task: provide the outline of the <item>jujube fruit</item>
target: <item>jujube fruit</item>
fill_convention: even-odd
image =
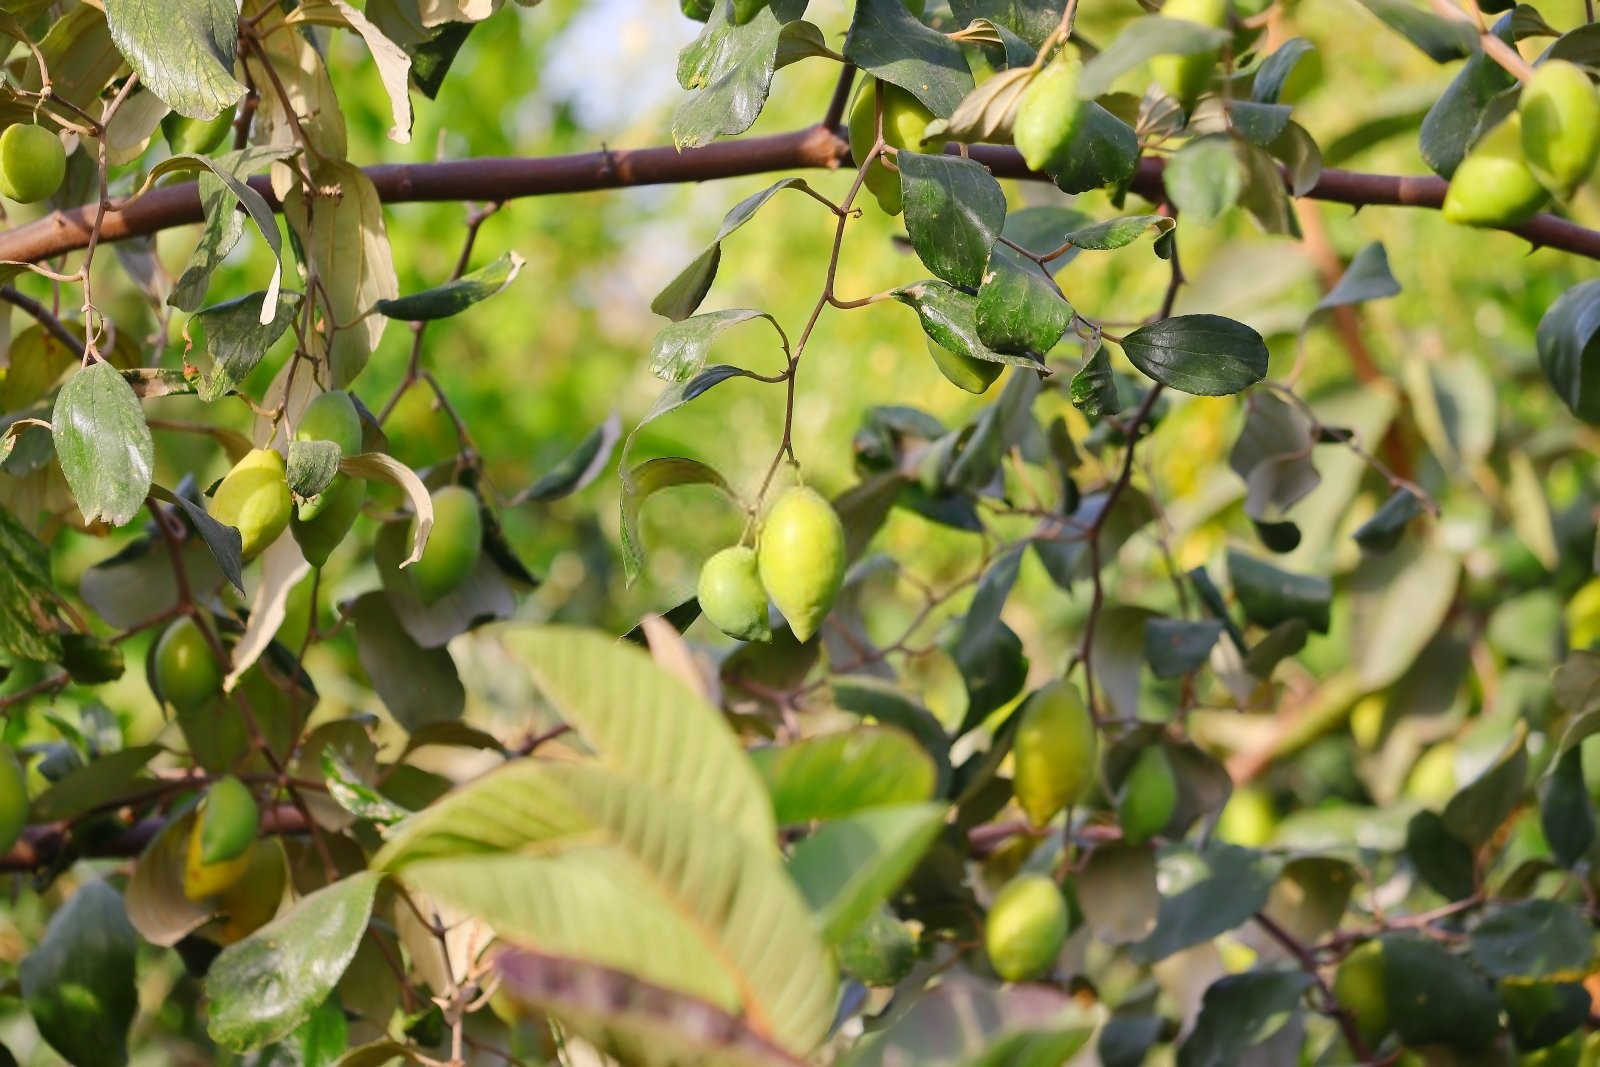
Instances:
[[[1064,50],[1031,81],[1020,97],[1017,114],[1013,124],[1013,141],[1028,166],[1035,170],[1047,172],[1058,169],[1068,163],[1072,141],[1080,126],[1084,108],[1077,94],[1077,86],[1082,63],[1076,56]]]
[[[919,149],[924,129],[935,116],[912,93],[896,85],[867,78],[863,82],[849,120],[849,137],[852,155],[859,165],[876,142],[876,87],[881,86],[883,94],[883,139],[890,147]],[[878,158],[867,171],[865,185],[871,191],[886,214],[898,215],[903,207],[900,175]]]
[[[212,864],[232,860],[244,854],[259,830],[259,810],[252,792],[237,778],[230,775],[216,780],[208,789],[198,816],[201,863]]]
[[[1206,89],[1219,54],[1213,49],[1198,53],[1158,55],[1151,60],[1152,78],[1188,112]],[[1222,28],[1227,22],[1227,0],[1169,0],[1159,12],[1163,17],[1184,20],[1212,28]]]
[[[367,485],[364,479],[339,473],[324,491],[311,501],[303,501],[298,506],[290,524],[291,531],[306,560],[314,566],[321,567],[344,539],[359,514],[367,496]]]
[[[161,129],[174,155],[205,155],[221,144],[233,125],[235,114],[232,108],[224,108],[218,115],[210,119],[193,119],[173,111],[162,119]]]
[[[7,127],[0,135],[0,193],[20,203],[31,203],[46,199],[55,193],[65,179],[66,155],[59,138],[49,130],[36,125],[18,123]]]
[[[1350,1012],[1362,1037],[1370,1042],[1376,1042],[1389,1032],[1391,1024],[1387,998],[1382,943],[1372,939],[1360,945],[1347,955],[1337,969],[1331,988],[1339,1003]]]
[[[25,773],[14,751],[8,746],[0,746],[0,854],[6,853],[15,845],[27,823],[29,800]]]
[[[985,947],[992,967],[999,976],[1008,981],[1023,981],[1039,977],[1053,964],[1065,941],[1070,925],[1065,899],[1054,881],[1043,874],[1025,874],[1007,883],[994,898],[985,922]]]
[[[273,449],[254,449],[243,457],[222,480],[212,497],[211,513],[219,522],[238,528],[242,538],[241,553],[243,560],[249,561],[271,544],[286,528],[293,510],[293,502],[286,480],[285,464],[282,456]]]
[[[339,445],[342,454],[347,456],[356,455],[362,450],[363,429],[359,413],[349,393],[342,390],[332,390],[317,395],[305,407],[295,431],[295,439],[303,441],[331,441]]]
[[[761,582],[788,623],[797,641],[805,642],[815,634],[831,608],[842,582],[845,562],[845,536],[843,526],[829,502],[813,489],[797,486],[786,491],[769,511],[761,532],[758,553],[758,569]]]
[[[190,711],[205,704],[221,691],[223,677],[222,668],[198,624],[191,617],[183,616],[171,623],[158,640],[154,657],[154,686],[160,698],[181,712]]]
[[[1096,775],[1098,739],[1093,719],[1076,688],[1059,679],[1040,688],[1026,700],[1013,744],[1013,789],[1017,800],[1031,824],[1041,827],[1069,804],[1080,802]]]
[[[1584,69],[1563,60],[1549,60],[1539,65],[1521,92],[1518,109],[1521,120],[1521,142],[1526,162],[1541,182],[1557,197],[1568,198],[1591,173],[1600,154],[1600,98]]]
[[[869,986],[885,987],[894,985],[909,974],[917,959],[917,939],[903,922],[883,908],[879,908],[860,924],[838,945],[837,954],[840,970]]]
[[[771,635],[768,611],[768,598],[759,576],[756,552],[748,546],[734,545],[715,553],[702,566],[697,586],[697,596],[701,610],[708,620],[729,636],[748,641],[768,639]]]
[[[404,571],[412,587],[425,605],[431,604],[458,588],[476,568],[480,553],[483,531],[478,498],[469,490],[460,486],[447,486],[432,493],[434,524],[420,559]]]
[[[1225,842],[1249,848],[1261,847],[1271,840],[1276,833],[1277,817],[1270,797],[1258,787],[1244,786],[1234,790],[1219,815],[1214,836]]]
[[[996,380],[1004,368],[1003,364],[955,352],[929,340],[928,347],[938,369],[951,383],[966,391],[981,395]]]
[[[1442,214],[1449,221],[1464,225],[1496,227],[1517,225],[1532,217],[1546,201],[1546,191],[1522,156],[1520,121],[1517,115],[1512,115],[1489,132],[1466,155],[1451,178],[1442,207]]]
[[[1118,821],[1123,831],[1124,840],[1130,844],[1140,844],[1161,831],[1172,818],[1178,799],[1178,783],[1166,753],[1159,744],[1153,744],[1142,750],[1122,782],[1117,798]]]

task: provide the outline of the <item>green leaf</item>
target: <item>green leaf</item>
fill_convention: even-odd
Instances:
[[[1235,394],[1265,378],[1268,365],[1268,349],[1260,334],[1242,323],[1217,315],[1201,314],[1170,317],[1137,329],[1125,336],[1120,346],[1138,369],[1157,381],[1184,392],[1207,396]]]
[[[778,0],[763,7],[743,25],[735,24],[733,0],[719,0],[700,35],[680,52],[677,77],[681,86],[692,93],[678,107],[672,123],[674,145],[680,149],[704,145],[719,136],[741,134],[753,124],[767,99],[786,23],[802,15],[805,4],[794,0]]]
[[[151,780],[142,774],[148,764],[162,749],[157,745],[143,745],[112,752],[75,769],[51,785],[33,799],[29,816],[30,822],[44,823],[73,818],[95,809],[148,791]]]
[[[1234,134],[1246,141],[1262,147],[1270,146],[1284,134],[1288,127],[1292,110],[1288,105],[1241,100],[1230,100],[1227,105],[1228,122]]]
[[[222,950],[206,974],[205,989],[209,1005],[207,1032],[220,1045],[241,1052],[284,1038],[307,1020],[330,994],[352,960],[366,930],[381,873],[364,870],[307,895],[250,936]]]
[[[1197,55],[1215,51],[1230,39],[1226,30],[1180,19],[1151,15],[1138,18],[1127,24],[1113,41],[1085,64],[1078,83],[1078,95],[1087,101],[1108,92],[1121,75],[1145,63],[1154,56],[1166,54]]]
[[[1329,627],[1332,586],[1327,578],[1284,571],[1252,556],[1230,549],[1227,555],[1229,578],[1240,604],[1251,621],[1268,628],[1290,619],[1303,619],[1312,630],[1325,634]]]
[[[182,885],[188,846],[196,815],[193,804],[168,819],[139,857],[126,886],[124,902],[127,917],[142,938],[155,945],[166,947],[174,945],[214,917],[215,909],[210,900],[192,901],[182,893]]]
[[[314,498],[325,491],[339,472],[342,456],[340,445],[333,441],[313,441],[291,440],[288,446],[286,466],[286,481],[292,493],[299,498]]]
[[[772,325],[782,340],[783,334],[776,321],[770,314],[752,309],[729,309],[697,315],[674,322],[657,332],[649,357],[651,373],[664,380],[677,383],[687,382],[697,377],[703,371],[712,343],[727,329],[753,320],[764,319]]]
[[[1569,868],[1585,855],[1596,838],[1596,824],[1593,802],[1587,790],[1584,779],[1581,748],[1574,747],[1563,753],[1553,764],[1540,796],[1541,826],[1558,863]]]
[[[1266,103],[1277,103],[1285,85],[1294,68],[1302,58],[1315,51],[1316,46],[1304,37],[1294,37],[1285,41],[1260,64],[1253,77],[1251,94],[1254,101]]]
[[[685,319],[699,307],[714,281],[721,260],[721,242],[750,220],[778,192],[791,188],[809,192],[810,187],[803,178],[791,177],[781,180],[739,202],[725,216],[713,241],[655,297],[651,304],[651,311],[676,321]]]
[[[1051,351],[1073,322],[1073,310],[1050,280],[1035,265],[1024,260],[1009,248],[997,247],[992,251],[982,281],[974,314],[974,322],[980,343],[997,352],[1043,356]]]
[[[9,508],[0,506],[0,648],[12,658],[37,662],[53,662],[62,654],[59,635],[40,625],[38,620],[49,617],[56,599],[51,576],[49,550],[23,526]]]
[[[1480,775],[1457,792],[1448,803],[1442,817],[1445,826],[1454,836],[1471,846],[1478,847],[1488,842],[1521,802],[1527,778],[1528,760],[1525,744],[1527,733],[1527,723],[1519,719],[1505,748]]]
[[[982,284],[991,249],[1005,222],[1006,204],[1004,193],[985,167],[973,160],[942,154],[925,154],[903,149],[895,158],[899,168],[907,230],[915,252],[932,273],[951,284],[975,289]]]
[[[977,323],[978,298],[939,280],[929,279],[893,290],[894,298],[915,310],[925,333],[933,342],[960,355],[981,360],[1039,369],[1040,363],[1029,356],[997,352],[983,343]]]
[[[1109,514],[1101,521],[1100,514],[1107,506],[1108,492],[1097,492],[1084,495],[1071,515],[1062,520],[1044,520],[1031,542],[1034,552],[1052,580],[1062,589],[1070,589],[1076,581],[1091,577],[1092,557],[1085,532],[1100,521],[1097,552],[1101,569],[1111,565],[1127,540],[1155,518],[1154,506],[1148,496],[1136,490],[1125,490],[1116,499]]]
[[[1244,668],[1257,678],[1267,679],[1282,660],[1300,652],[1305,646],[1310,628],[1304,618],[1291,618],[1279,623],[1249,649],[1244,659]]]
[[[1540,364],[1553,389],[1575,416],[1591,424],[1600,424],[1600,340],[1600,280],[1590,280],[1567,290],[1541,318],[1537,332],[1537,342]]]
[[[670,1067],[690,1063],[705,1067],[803,1067],[803,1063],[753,1029],[750,1020],[715,1010],[704,1001],[643,981],[629,974],[576,960],[515,949],[496,957],[501,989],[513,1002],[531,1013],[547,1014],[618,1062],[644,1067]],[[381,1067],[387,1058],[369,1067]]]
[[[1478,49],[1478,36],[1469,22],[1439,15],[1421,8],[1407,0],[1359,0],[1366,8],[1436,62],[1443,63],[1472,56]]]
[[[1366,557],[1350,576],[1347,583],[1352,609],[1351,663],[1366,691],[1384,687],[1400,677],[1439,630],[1453,603],[1460,576],[1460,562],[1448,551],[1411,539],[1386,555]]]
[[[1172,231],[1176,224],[1174,219],[1161,215],[1138,215],[1119,217],[1069,231],[1062,241],[1085,250],[1114,250],[1127,246],[1140,238],[1147,232],[1152,232],[1157,239]]]
[[[1399,488],[1394,490],[1374,514],[1353,533],[1353,538],[1366,551],[1376,553],[1388,552],[1397,546],[1410,520],[1423,513],[1425,509],[1420,499],[1407,488]]]
[[[203,401],[211,402],[231,391],[253,371],[269,349],[286,331],[298,310],[301,298],[298,293],[280,292],[277,305],[268,323],[261,323],[266,291],[259,292],[207,307],[195,312],[195,318],[203,329],[206,352],[212,362],[210,373],[203,376],[197,384],[197,393]]]
[[[446,647],[422,648],[403,627],[383,591],[366,592],[348,608],[347,615],[355,624],[357,654],[363,669],[390,715],[407,733],[430,723],[459,719],[464,711],[465,692],[454,661]]]
[[[1313,977],[1297,969],[1293,970],[1255,970],[1223,977],[1206,988],[1194,1027],[1178,1050],[1177,1067],[1232,1067],[1240,1062],[1245,1053],[1268,1040],[1300,1012],[1301,998],[1312,983]]]
[[[1156,678],[1176,678],[1197,670],[1207,662],[1212,648],[1223,632],[1223,624],[1216,620],[1191,620],[1157,617],[1147,619],[1144,624],[1144,655]]]
[[[1158,921],[1154,932],[1128,949],[1136,960],[1151,964],[1187,947],[1212,938],[1245,922],[1266,903],[1270,890],[1279,873],[1281,861],[1252,850],[1222,843],[1213,843],[1203,850],[1174,852],[1163,858],[1163,890]]]
[[[181,0],[171,3],[155,0],[109,0],[104,11],[113,42],[143,83],[172,109],[193,119],[209,119],[239,101],[246,89],[233,78],[238,36],[238,8],[227,0]]]
[[[908,876],[944,825],[946,807],[927,803],[875,808],[827,823],[796,846],[788,863],[789,872],[805,897],[825,941],[833,947],[843,942]]]
[[[925,801],[933,797],[937,774],[932,760],[917,741],[897,728],[886,726],[864,726],[845,731],[808,737],[784,745],[756,748],[749,754],[771,798],[770,806],[779,825],[797,825],[819,820],[844,818],[866,809]]]
[[[1388,935],[1382,939],[1383,978],[1390,1019],[1404,1044],[1411,1047],[1441,1044],[1467,1051],[1479,1050],[1491,1042],[1499,1028],[1499,1006],[1485,978],[1474,970],[1466,960],[1451,954],[1435,943],[1410,935]],[[1450,1005],[1450,1011],[1438,1011],[1439,1005]]]
[[[1357,252],[1335,286],[1318,303],[1312,312],[1398,295],[1402,288],[1392,273],[1385,248],[1381,241],[1374,241],[1364,246]]]
[[[73,375],[59,392],[51,417],[53,441],[64,475],[86,523],[102,520],[113,526],[125,525],[142,506],[151,486],[154,452],[153,441],[137,396],[115,367],[105,362],[97,362]]]
[[[1130,125],[1097,103],[1084,101],[1078,126],[1066,152],[1067,163],[1048,174],[1063,192],[1075,194],[1110,185],[1118,185],[1132,177],[1137,167],[1140,149],[1138,137]]]
[[[1020,443],[1035,426],[1031,414],[1033,402],[1040,392],[1041,384],[1038,375],[1017,372],[1009,377],[999,398],[979,414],[943,479],[943,486],[982,492],[988,490],[998,476],[1003,457]]]
[[[945,34],[932,29],[910,14],[901,0],[861,0],[856,5],[843,50],[845,57],[876,77],[904,89],[916,96],[936,117],[949,118],[974,86],[973,76],[960,46]]]
[[[1494,59],[1479,49],[1470,55],[1442,94],[1434,101],[1422,120],[1419,145],[1424,161],[1438,174],[1446,178],[1451,177],[1477,136],[1486,110],[1494,99],[1516,84],[1516,78]],[[1509,45],[1513,42],[1509,18],[1501,18],[1494,25],[1494,32]]]
[[[505,289],[518,275],[525,262],[517,252],[507,252],[485,266],[462,276],[421,292],[392,299],[378,299],[374,306],[378,313],[392,319],[404,321],[427,321],[453,316]]]
[[[508,624],[496,632],[504,647],[527,665],[539,690],[561,717],[594,749],[600,761],[622,777],[668,791],[741,831],[757,848],[770,849],[778,831],[764,783],[720,713],[677,678],[659,668],[648,654],[597,632],[564,627],[527,628]]]
[[[1163,173],[1164,186],[1174,205],[1185,219],[1203,223],[1214,222],[1237,203],[1245,185],[1246,175],[1229,134],[1212,134],[1187,141],[1172,157]]]
[[[1437,892],[1452,900],[1465,899],[1475,893],[1477,880],[1474,855],[1471,847],[1451,833],[1439,815],[1424,809],[1411,817],[1406,826],[1405,853],[1423,881]]]
[[[1535,898],[1501,904],[1478,924],[1471,934],[1470,950],[1477,963],[1493,977],[1525,980],[1557,978],[1577,982],[1586,975],[1594,954],[1593,931],[1589,920],[1576,907],[1562,901]]]
[[[19,974],[22,996],[42,1038],[68,1062],[81,1067],[120,1067],[128,1061],[127,1036],[138,1007],[134,962],[139,938],[127,918],[121,894],[101,879],[83,884],[52,917],[38,943],[20,963]]]
[[[259,314],[277,313],[281,276],[281,237],[275,214],[263,197],[243,180],[251,174],[293,153],[293,148],[257,146],[211,158],[191,155],[172,157],[152,168],[147,183],[168,173],[201,169],[196,184],[205,218],[201,239],[187,267],[174,285],[167,303],[190,313],[201,307],[212,274],[237,244],[245,225],[235,206],[241,204],[274,255],[274,270],[261,302]]]
[[[952,0],[951,9],[959,25],[969,25],[976,19],[985,19],[1014,33],[1032,49],[1038,49],[1059,24],[1062,11],[1061,0]]]
[[[1091,420],[1119,413],[1122,405],[1115,375],[1112,369],[1108,351],[1103,344],[1098,346],[1093,354],[1074,376],[1070,384],[1069,393],[1072,404]]]
[[[1075,880],[1075,893],[1086,924],[1096,938],[1113,945],[1141,941],[1152,933],[1157,924],[1161,898],[1157,886],[1157,871],[1153,847],[1145,845],[1108,844],[1095,848]]]
[[[834,702],[840,709],[901,729],[914,736],[933,761],[936,772],[935,796],[945,796],[951,774],[949,755],[950,741],[945,729],[931,711],[914,701],[897,687],[880,679],[862,675],[833,677],[831,686]]]
[[[530,502],[548,502],[577,493],[592,483],[603,472],[620,437],[620,416],[614,411],[606,421],[589,434],[579,446],[534,483],[511,498],[508,507]]]
[[[1229,456],[1229,466],[1246,482],[1247,492],[1244,508],[1246,515],[1258,522],[1281,522],[1289,509],[1313,491],[1322,480],[1311,458],[1315,444],[1312,421],[1300,408],[1282,399],[1276,394],[1262,390],[1251,395],[1246,402],[1246,421]]]
[[[392,802],[366,783],[348,763],[341,759],[333,745],[322,748],[321,759],[324,780],[331,798],[356,817],[383,825],[394,824],[409,815],[410,811]]]
[[[719,472],[699,461],[680,457],[662,457],[647,461],[622,473],[621,522],[621,539],[626,579],[630,584],[637,579],[643,568],[644,554],[638,530],[638,515],[643,504],[649,496],[662,489],[677,486],[699,484],[714,486],[733,499],[735,495]]]

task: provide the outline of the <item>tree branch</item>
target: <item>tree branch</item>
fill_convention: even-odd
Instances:
[[[164,817],[152,816],[132,823],[119,833],[82,842],[75,841],[72,824],[64,822],[28,827],[10,851],[0,856],[0,872],[25,872],[51,868],[59,862],[85,858],[127,858],[140,855],[168,821]],[[263,810],[261,824],[262,834],[292,835],[306,832],[309,825],[301,811],[291,804],[280,804]]]
[[[786,170],[838,167],[849,162],[848,146],[838,131],[820,125],[784,134],[726,141],[681,152],[669,146],[536,158],[499,157],[466,159],[439,163],[378,165],[365,169],[383,202],[492,201],[631,186],[693,182]],[[1361,206],[1441,207],[1448,183],[1437,177],[1406,177],[1328,169],[1306,196],[1311,199]],[[112,242],[203,220],[203,212],[194,183],[158,188],[106,210],[99,239]],[[37,263],[87,247],[97,204],[64,210],[0,235],[0,261]],[[1600,260],[1600,233],[1547,213],[1510,230],[1534,244]],[[978,144],[968,152],[999,177],[1044,180],[1044,176],[1027,169],[1015,149]],[[1142,159],[1131,188],[1153,202],[1163,201],[1163,159]],[[276,210],[279,206],[265,177],[250,182]]]

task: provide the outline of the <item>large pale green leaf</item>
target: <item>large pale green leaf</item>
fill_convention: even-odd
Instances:
[[[375,305],[377,311],[388,318],[405,321],[425,321],[453,316],[505,289],[517,276],[526,261],[517,252],[507,252],[492,262],[461,277],[420,292],[393,299],[379,299]]]
[[[944,825],[946,808],[938,803],[875,808],[825,825],[794,848],[788,868],[808,902],[826,941],[837,946],[891,894],[912,870]]]
[[[508,625],[496,632],[506,648],[528,665],[536,685],[562,718],[594,748],[601,763],[622,776],[674,794],[726,825],[742,831],[751,847],[769,851],[777,840],[773,809],[763,782],[719,712],[677,677],[661,669],[647,653],[597,632],[565,627],[528,628]],[[922,756],[910,738],[899,737]]]
[[[205,988],[209,1005],[208,1034],[221,1045],[241,1052],[285,1037],[303,1023],[330,994],[354,956],[367,927],[381,873],[365,870],[312,893],[246,938],[228,947],[216,958],[206,976]]]
[[[151,486],[154,451],[153,440],[137,395],[113,365],[98,361],[72,376],[58,394],[51,419],[53,440],[63,473],[87,524],[100,519],[113,526],[125,525],[141,507]]]
[[[145,85],[176,112],[192,118],[209,119],[239,100],[246,90],[233,76],[238,34],[238,6],[228,0],[107,0],[105,14],[113,41]]]
[[[22,996],[41,1036],[67,1061],[79,1067],[120,1067],[127,1062],[127,1034],[139,1004],[135,980],[135,955],[139,937],[127,919],[121,894],[101,879],[84,884],[52,917],[41,939],[19,966]]]
[[[936,767],[924,748],[911,736],[894,727],[876,726],[805,738],[785,745],[754,749],[751,756],[770,793],[778,824],[791,825],[846,816],[868,808],[929,800],[936,781]]]

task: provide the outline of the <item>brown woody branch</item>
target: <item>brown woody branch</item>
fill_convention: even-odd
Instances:
[[[630,186],[694,182],[777,171],[836,167],[849,162],[849,148],[837,130],[819,125],[783,134],[726,141],[681,152],[669,146],[534,158],[506,157],[469,159],[436,163],[376,165],[365,169],[383,202],[493,201]],[[1448,184],[1437,177],[1407,177],[1327,169],[1307,197],[1359,207],[1371,205],[1439,208]],[[204,218],[194,183],[162,187],[112,206],[103,216],[100,240],[111,241],[150,234]],[[0,235],[0,260],[35,263],[87,247],[98,204],[64,210]],[[1535,244],[1600,260],[1600,233],[1546,213],[1510,230]],[[1015,149],[974,145],[969,153],[1001,178],[1044,179],[1026,168]],[[1163,159],[1142,159],[1132,189],[1153,203],[1163,200]],[[251,182],[275,209],[279,206],[264,177]]]

